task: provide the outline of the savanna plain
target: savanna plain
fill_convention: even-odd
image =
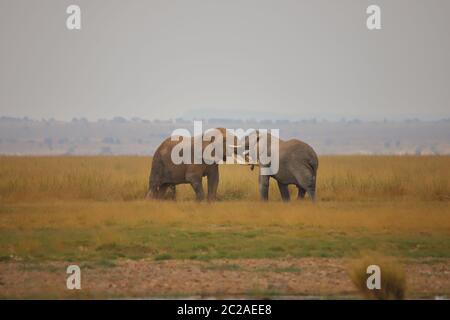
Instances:
[[[357,287],[366,278],[365,269],[358,267],[362,261],[373,264],[388,264],[389,275],[400,293],[387,298],[425,298],[446,297],[450,296],[450,156],[321,156],[317,180],[317,201],[314,205],[308,198],[297,200],[295,187],[291,189],[291,203],[281,202],[276,182],[272,182],[269,202],[259,202],[257,182],[259,173],[244,165],[221,165],[217,202],[194,202],[194,192],[189,185],[177,186],[177,201],[144,200],[152,158],[133,156],[76,157],[64,156],[47,157],[1,156],[0,161],[0,298],[132,298],[187,297],[352,298],[369,297]],[[66,285],[66,267],[74,263],[81,268],[81,290],[67,290]]]

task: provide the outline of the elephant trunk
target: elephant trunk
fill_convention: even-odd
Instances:
[[[146,195],[146,199],[157,199],[159,194],[159,185],[160,187],[159,179],[156,179],[155,175],[151,174],[149,178],[149,186],[148,191]],[[153,169],[152,172],[153,174]]]
[[[149,184],[148,191],[145,198],[148,199],[154,199],[158,198],[158,191],[161,184],[161,182],[162,164],[160,160],[159,154],[155,154],[154,159],[153,157],[151,172],[149,178]]]

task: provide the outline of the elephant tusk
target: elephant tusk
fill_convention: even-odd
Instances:
[[[238,165],[239,164],[246,164],[246,159],[243,157],[239,155],[235,156],[234,159],[236,159]]]

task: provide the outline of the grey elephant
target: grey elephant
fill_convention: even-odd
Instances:
[[[259,177],[259,189],[261,200],[268,200],[269,186],[270,178],[274,178],[277,182],[281,195],[283,201],[289,201],[290,197],[288,185],[293,184],[298,188],[298,199],[303,199],[307,192],[310,196],[311,200],[315,202],[316,196],[316,181],[318,166],[318,158],[312,147],[302,141],[295,139],[284,141],[269,134],[267,136],[267,142],[262,144],[263,148],[257,148],[257,158],[256,162],[259,167],[260,172]],[[267,155],[272,156],[270,149],[271,143],[278,142],[279,167],[277,173],[266,175],[261,175],[263,167],[269,167],[271,163],[262,165],[260,160],[261,152],[268,150]],[[246,149],[256,147],[257,142],[259,147],[261,135],[258,131],[255,131],[256,139],[251,143],[247,136],[245,143]],[[250,167],[253,171],[254,164]],[[245,158],[249,159],[248,154]]]
[[[190,150],[191,164],[185,163],[175,164],[172,159],[172,151],[179,142],[173,141],[169,138],[162,142],[155,152],[153,157],[151,171],[149,178],[149,186],[146,198],[161,199],[165,198],[167,189],[171,189],[171,194],[170,198],[175,199],[176,195],[176,185],[181,184],[190,184],[195,192],[197,200],[203,200],[205,196],[202,183],[202,178],[207,176],[208,200],[215,200],[219,181],[219,172],[218,163],[207,163],[203,161],[197,164],[193,163],[194,153],[194,137],[192,137]],[[222,136],[221,146],[222,146],[223,161],[226,161],[227,152],[226,129],[222,128],[218,128]],[[234,154],[236,154],[237,147],[236,144],[236,138],[229,133],[233,147]],[[202,152],[212,143],[208,141],[202,141]]]

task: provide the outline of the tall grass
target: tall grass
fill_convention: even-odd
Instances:
[[[142,199],[146,192],[152,158],[144,157],[18,157],[2,156],[0,160],[0,202],[18,202],[63,200],[128,201]],[[319,201],[367,201],[396,200],[446,201],[450,200],[450,156],[324,156],[320,158],[317,191]],[[257,170],[251,171],[248,166],[231,165],[220,166],[221,178],[218,191],[220,200],[247,200],[252,201],[258,199]],[[195,196],[189,185],[178,186],[178,200],[192,200]],[[276,200],[280,199],[276,183],[272,181],[270,198]],[[291,187],[292,196],[296,195],[295,187]]]

